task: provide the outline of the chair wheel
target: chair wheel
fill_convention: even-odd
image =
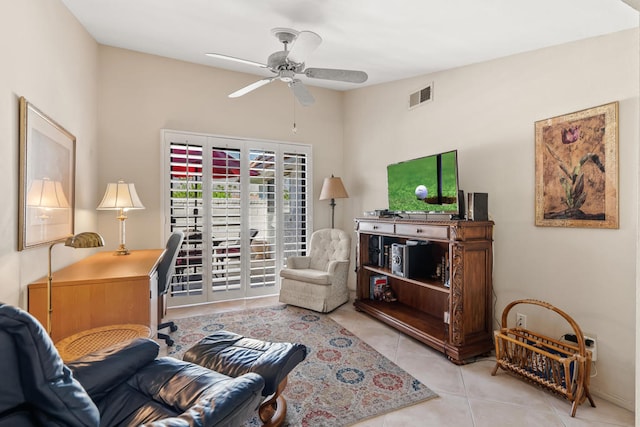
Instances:
[[[169,339],[167,340],[166,341],[166,345],[170,347],[174,345],[174,340],[170,339]]]
[[[174,332],[178,330],[178,326],[176,325],[171,325],[170,327],[170,331],[173,332]]]

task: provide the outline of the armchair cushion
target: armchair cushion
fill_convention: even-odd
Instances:
[[[155,359],[159,352],[159,345],[152,340],[140,338],[134,340],[117,344],[109,348],[97,351],[67,364],[74,376],[82,385],[93,401],[97,401],[101,399],[115,387],[130,377],[140,369]]]
[[[310,269],[306,269],[283,269],[281,272],[281,277],[287,279],[303,281],[311,283],[318,285],[327,285],[331,284],[331,277],[329,273],[324,271]]]
[[[348,260],[350,255],[351,247],[351,240],[349,235],[342,230],[338,229],[324,229],[316,231],[312,234],[309,257],[310,259],[310,264],[309,268],[317,270],[327,270],[330,261],[339,260]]]

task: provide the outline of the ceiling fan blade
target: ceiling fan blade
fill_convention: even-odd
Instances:
[[[304,63],[308,55],[314,51],[322,42],[322,38],[317,34],[311,31],[300,31],[287,57],[288,61],[298,64]]]
[[[295,79],[287,85],[293,90],[294,95],[301,105],[306,106],[312,105],[315,101],[315,99],[304,85],[299,79]]]
[[[221,54],[213,53],[206,53],[205,55],[210,57],[232,61],[245,64],[256,66],[263,68],[267,68],[267,65],[260,63],[252,61]]]
[[[307,77],[312,78],[346,82],[357,83],[364,83],[368,78],[367,73],[362,71],[321,68],[308,68],[303,72]]]
[[[268,79],[263,79],[255,82],[236,91],[228,95],[229,98],[236,98],[248,93],[269,83],[273,81],[276,78],[266,78]]]

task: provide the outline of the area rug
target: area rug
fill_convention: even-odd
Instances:
[[[181,358],[184,352],[202,338],[218,330],[228,330],[251,338],[277,342],[297,342],[308,346],[307,358],[289,374],[288,385],[283,393],[288,403],[286,426],[345,426],[436,397],[434,392],[326,315],[287,305],[279,305],[271,307],[229,312],[175,320],[179,330],[171,334],[176,343],[169,349],[168,356]],[[260,426],[259,418],[255,418],[247,422],[246,426]]]

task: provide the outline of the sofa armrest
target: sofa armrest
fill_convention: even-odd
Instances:
[[[287,259],[287,268],[294,269],[308,269],[310,266],[311,257],[307,256],[288,256]]]
[[[121,343],[111,347],[91,353],[67,364],[73,375],[80,383],[87,392],[93,401],[98,401],[111,390],[126,380],[143,367],[155,359],[159,352],[159,346],[153,339],[139,338],[134,340]]]

